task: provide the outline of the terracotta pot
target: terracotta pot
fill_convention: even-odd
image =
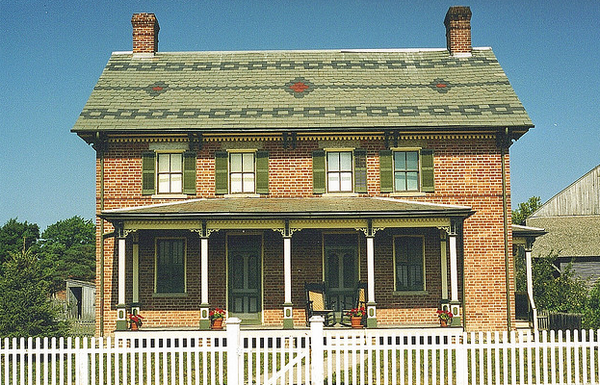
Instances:
[[[137,331],[139,330],[139,326],[135,322],[131,322],[130,326],[130,330],[133,331]]]
[[[448,321],[443,319],[440,319],[440,326],[443,327],[448,327]]]
[[[354,328],[358,329],[363,327],[362,322],[361,324],[362,318],[361,316],[352,316],[351,319],[351,324],[352,328]]]
[[[215,318],[213,321],[211,328],[215,330],[219,330],[223,329],[223,318]]]

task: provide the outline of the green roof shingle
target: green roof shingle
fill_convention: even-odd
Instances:
[[[281,51],[158,53],[152,58],[135,58],[129,53],[113,53],[73,129],[77,132],[179,129],[201,130],[230,129],[284,129],[292,127],[300,129],[332,128],[415,127],[431,128],[466,127],[531,127],[532,123],[499,64],[491,49],[474,49],[471,57],[453,57],[445,50],[397,51]]]

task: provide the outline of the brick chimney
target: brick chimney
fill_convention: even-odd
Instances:
[[[132,16],[131,22],[133,27],[133,54],[143,54],[139,56],[151,56],[158,51],[158,35],[160,28],[156,16],[152,13],[137,13]]]
[[[472,13],[468,6],[455,6],[450,7],[445,17],[444,23],[446,30],[447,48],[451,55],[455,56],[470,56],[472,51],[471,34],[471,28],[470,21]]]

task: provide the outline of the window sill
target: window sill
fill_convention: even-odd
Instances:
[[[153,199],[183,199],[188,198],[188,195],[184,194],[155,194],[150,197]]]
[[[223,197],[228,198],[242,198],[240,197],[246,198],[250,197],[251,198],[259,198],[260,196],[260,194],[253,194],[255,193],[249,194],[240,193],[238,194],[224,194]]]
[[[321,194],[322,196],[327,197],[338,197],[342,196],[349,197],[347,196],[355,197],[353,196],[358,197],[359,195],[358,193],[350,192],[337,192],[333,193],[327,193]]]
[[[425,296],[429,295],[428,291],[394,291],[393,294],[395,296]]]
[[[185,293],[153,293],[152,297],[155,298],[187,298],[189,294]]]
[[[427,193],[422,192],[418,191],[414,191],[416,192],[398,192],[390,193],[390,196],[395,197],[414,197],[427,196]]]

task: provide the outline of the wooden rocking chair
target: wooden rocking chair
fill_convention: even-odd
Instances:
[[[322,282],[320,283],[305,283],[306,301],[306,324],[309,325],[309,321],[312,316],[322,316],[324,319],[324,326],[332,326],[336,323],[334,310],[330,308],[327,300],[325,288],[325,284]]]

